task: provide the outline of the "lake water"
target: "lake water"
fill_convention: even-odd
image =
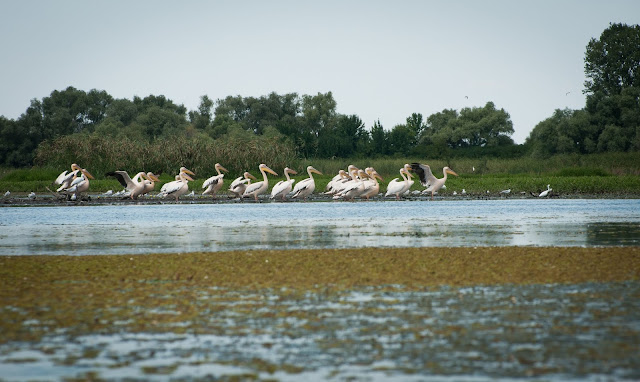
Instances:
[[[354,247],[489,246],[611,246],[640,245],[640,200],[553,200],[521,199],[515,200],[415,201],[283,203],[120,205],[0,208],[0,254],[22,255],[27,254],[137,254],[155,252],[217,251],[243,249],[339,248]]]
[[[98,334],[72,327],[56,330],[33,342],[0,342],[0,379],[10,381],[79,379],[153,380],[408,381],[519,381],[526,377],[537,380],[564,381],[640,380],[640,281],[571,284],[444,286],[415,291],[404,290],[402,286],[361,287],[334,293],[311,291],[299,296],[286,290],[238,290],[199,287],[176,283],[176,289],[193,288],[191,305],[198,314],[191,319],[174,323],[176,329],[159,327],[149,332],[133,332],[128,329],[129,317],[120,317]],[[0,255],[46,254],[138,254],[154,252],[181,252],[265,248],[308,248],[454,246],[640,246],[640,200],[520,200],[408,201],[358,202],[126,205],[0,208]],[[115,304],[95,312],[97,318],[114,316],[130,303],[123,299],[122,306]],[[48,326],[35,316],[23,315],[22,330]],[[17,316],[9,301],[0,306],[0,319]],[[171,303],[176,297],[169,294],[166,305],[149,314],[174,314]],[[42,309],[56,309],[57,301],[41,300]]]

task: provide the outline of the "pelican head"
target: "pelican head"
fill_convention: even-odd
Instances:
[[[445,167],[444,170],[446,173],[457,176],[459,175],[448,167]]]
[[[228,170],[221,165],[219,164],[221,163],[216,163],[215,166],[214,166],[217,172],[224,171],[224,172],[228,172]]]
[[[307,168],[307,172],[310,173],[314,173],[322,175],[323,174],[312,166],[308,166]]]
[[[295,175],[298,173],[296,171],[287,167],[284,170],[285,173],[287,173]]]
[[[251,179],[256,180],[256,179],[253,175],[248,172],[244,172],[244,174],[243,175],[245,179]]]
[[[195,173],[183,166],[184,167],[181,167],[179,172],[182,173],[190,174],[191,175],[195,176]]]
[[[151,172],[148,172],[146,175],[147,179],[151,180],[158,183],[159,179],[156,175]]]
[[[85,169],[80,169],[80,170],[84,175],[90,179],[96,179]]]
[[[189,176],[186,172],[182,172],[179,174],[180,178],[180,179],[184,180],[193,181],[194,179]]]
[[[260,164],[259,167],[260,170],[266,172],[268,172],[276,176],[278,176],[278,174],[267,166],[266,164]]]
[[[71,167],[72,171],[79,170],[81,170],[81,168],[78,164],[74,163],[70,165],[72,166]]]

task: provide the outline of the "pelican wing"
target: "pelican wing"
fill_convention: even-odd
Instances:
[[[135,188],[137,184],[132,181],[130,177],[126,171],[117,171],[113,172],[110,172],[106,174],[108,176],[115,177],[123,187],[130,191]]]
[[[68,176],[68,172],[69,171],[65,170],[56,178],[55,183],[59,185],[63,183]]]
[[[412,170],[417,173],[421,183],[424,187],[429,187],[437,181],[437,179],[432,173],[430,166],[425,164],[413,163],[411,165]]]
[[[221,175],[216,175],[209,178],[203,183],[202,187],[203,189],[209,187],[207,186],[215,185],[222,181],[223,181],[224,174],[219,174]]]
[[[311,189],[311,192],[313,192],[315,188],[315,183],[312,178],[308,178],[304,180],[303,180],[297,184],[296,185],[293,191],[293,193],[292,197],[296,197],[301,194],[307,192]]]
[[[164,184],[161,189],[161,193],[165,195],[168,195],[174,193],[182,188],[184,184],[182,181],[171,181],[171,182]]]
[[[247,196],[257,191],[263,186],[263,182],[261,180],[260,182],[256,182],[249,185],[247,187],[245,190],[243,195]]]

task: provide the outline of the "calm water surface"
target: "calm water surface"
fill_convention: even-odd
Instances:
[[[462,201],[346,202],[234,204],[109,205],[81,207],[50,207],[0,208],[0,253],[16,255],[29,254],[106,254],[209,251],[244,249],[336,248],[373,246],[382,247],[452,246],[577,246],[640,245],[640,200],[468,200]]]
[[[198,315],[149,332],[128,332],[129,317],[120,317],[99,333],[86,333],[80,328],[59,329],[34,342],[0,342],[0,380],[14,381],[79,379],[136,380],[168,380],[393,381],[521,381],[524,377],[548,381],[599,381],[640,380],[640,281],[601,283],[485,286],[425,288],[421,291],[403,290],[402,286],[359,288],[330,294],[314,290],[302,295],[283,290],[246,291],[175,284],[177,288],[196,288],[191,304]],[[262,248],[336,248],[370,246],[640,246],[640,200],[470,200],[460,201],[345,202],[238,204],[120,205],[77,207],[54,207],[0,208],[0,254],[106,254],[204,251]],[[48,327],[37,317],[23,315],[22,330]],[[20,310],[9,303],[0,306],[0,319],[12,318]],[[170,301],[176,297],[167,295],[167,305],[159,306],[153,314],[178,314]],[[119,317],[120,305],[106,306],[96,317]],[[41,300],[46,309],[56,309],[56,301]]]

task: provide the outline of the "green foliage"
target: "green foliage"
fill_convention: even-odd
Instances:
[[[585,82],[585,92],[589,94],[602,93],[608,96],[619,94],[626,88],[640,87],[640,25],[629,25],[618,23],[612,23],[608,28],[604,30],[599,39],[591,39],[587,46],[585,56],[585,74],[587,78]]]

